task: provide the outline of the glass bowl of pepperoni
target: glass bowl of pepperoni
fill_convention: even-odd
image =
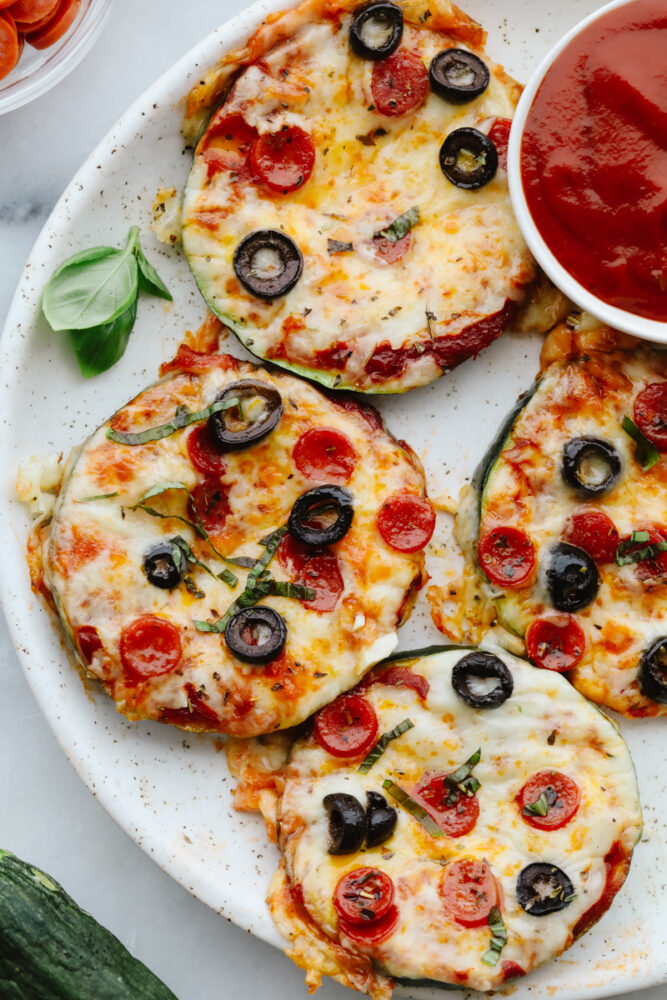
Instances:
[[[667,23],[664,0],[612,0],[579,23],[551,50],[528,82],[513,120],[508,151],[508,179],[515,213],[529,248],[549,277],[571,300],[609,326],[657,343],[667,344],[667,121],[664,56],[667,46]]]
[[[0,0],[0,114],[14,110],[41,95],[66,76],[80,61],[93,45],[102,30],[111,5],[111,0]]]

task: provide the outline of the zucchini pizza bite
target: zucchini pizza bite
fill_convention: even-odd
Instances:
[[[435,515],[424,491],[424,477],[410,449],[389,435],[376,411],[350,400],[331,401],[310,385],[286,375],[274,375],[226,355],[206,355],[181,346],[175,360],[163,367],[163,380],[145,390],[94,433],[70,459],[51,521],[39,527],[31,548],[33,587],[51,595],[65,630],[86,672],[99,680],[128,719],[154,719],[189,729],[252,735],[294,725],[357,681],[366,670],[395,647],[397,625],[408,615],[423,575],[423,549],[433,531]]]
[[[233,330],[252,353],[330,386],[370,392],[400,392],[429,382],[487,346],[511,323],[536,273],[511,208],[505,167],[508,134],[521,87],[484,54],[485,31],[450,3],[334,0],[307,0],[298,7],[267,20],[243,48],[230,54],[195,87],[188,99],[186,135],[194,133],[215,108],[197,145],[182,205],[182,240],[190,267],[210,309]]]
[[[278,795],[273,826],[283,857],[267,898],[275,922],[292,944],[290,955],[305,970],[312,989],[325,973],[376,998],[389,998],[395,982],[431,981],[487,991],[528,972],[568,947],[601,917],[624,882],[642,825],[635,773],[626,745],[614,725],[557,673],[539,670],[505,652],[448,646],[407,653],[374,669],[358,686],[318,712],[290,749],[281,768],[258,740],[232,748],[231,765],[245,786],[246,806],[259,802],[258,789],[273,780]]]
[[[532,388],[520,399],[478,469],[457,518],[457,535],[467,557],[467,585],[462,588],[472,636],[497,619],[496,640],[523,649],[538,667],[565,672],[585,696],[629,716],[654,716],[667,713],[667,411],[667,361],[664,355],[594,322],[577,330],[564,325],[552,332],[544,345],[541,373]]]

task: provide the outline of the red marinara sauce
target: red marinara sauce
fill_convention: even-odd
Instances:
[[[591,22],[558,56],[542,82],[527,117],[521,149],[521,172],[526,200],[536,226],[555,257],[580,284],[608,304],[655,321],[667,322],[667,66],[667,10],[664,0],[632,0]]]

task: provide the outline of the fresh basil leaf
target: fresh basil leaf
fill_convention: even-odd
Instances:
[[[649,471],[659,460],[660,456],[657,448],[644,435],[636,424],[626,414],[622,421],[622,428],[637,444],[635,455],[636,460],[641,466],[643,471]]]
[[[138,278],[140,290],[150,295],[173,301],[173,297],[160,277],[155,269],[146,258],[138,241],[134,251],[139,270]]]
[[[385,238],[392,242],[396,242],[401,239],[416,225],[420,222],[420,211],[418,206],[414,206],[395,219],[385,228],[375,234],[375,238]]]
[[[405,719],[391,730],[383,734],[359,766],[358,772],[366,774],[385,752],[390,742],[398,738],[404,733],[415,727],[414,724],[410,719]]]
[[[84,330],[110,324],[128,310],[138,294],[138,267],[134,249],[138,235],[138,227],[131,228],[125,249],[121,250],[106,247],[84,252],[64,262],[56,271],[45,288],[42,298],[42,309],[49,324],[54,330]]]
[[[79,503],[90,502],[100,500],[107,499],[119,496],[119,491],[84,497],[76,499],[72,502]]]
[[[441,837],[445,835],[443,830],[439,827],[431,815],[409,795],[406,791],[389,779],[384,779],[382,787],[389,795],[393,799],[424,827],[429,834],[435,838]]]
[[[129,338],[136,319],[137,309],[136,296],[126,311],[111,322],[83,330],[69,330],[69,337],[77,359],[81,373],[84,378],[91,378],[107,370],[119,361],[125,352]]]
[[[501,914],[499,908],[494,906],[489,913],[488,922],[489,927],[492,933],[489,949],[485,952],[481,959],[483,963],[489,966],[495,966],[508,939],[507,930]]]
[[[184,407],[177,408],[173,418],[168,422],[146,430],[142,432],[119,432],[110,427],[107,431],[107,438],[117,443],[133,446],[140,445],[162,439],[191,424],[203,421],[215,413],[238,406],[239,398],[234,397],[226,400],[219,400],[202,410],[193,412]]]

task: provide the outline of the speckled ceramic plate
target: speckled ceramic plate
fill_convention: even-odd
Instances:
[[[0,427],[0,545],[4,556],[0,590],[18,654],[44,713],[79,775],[121,826],[161,866],[204,902],[267,941],[282,947],[263,900],[278,857],[258,818],[236,814],[231,807],[231,784],[218,740],[186,734],[157,724],[128,724],[99,689],[83,687],[44,608],[30,591],[24,553],[29,516],[14,497],[15,467],[29,456],[65,452],[156,376],[159,362],[170,357],[185,328],[195,328],[204,317],[204,305],[180,253],[156,246],[148,230],[151,204],[157,187],[182,185],[190,163],[180,135],[181,99],[199,75],[224,49],[240,44],[268,11],[285,6],[285,0],[269,0],[234,18],[181,60],[128,111],[75,176],[34,247],[11,308],[0,353],[2,416]],[[667,805],[667,780],[664,769],[665,735],[659,720],[621,723],[638,767],[647,829],[624,890],[600,923],[560,959],[508,989],[519,1000],[589,1000],[667,981],[667,896],[663,888],[667,866],[663,843]],[[392,430],[412,443],[424,460],[432,495],[456,491],[475,466],[502,417],[536,370],[539,342],[507,335],[480,356],[430,387],[380,402]],[[88,383],[81,379],[65,338],[49,331],[39,312],[40,292],[57,263],[78,249],[102,243],[121,244],[131,224],[140,224],[144,246],[174,294],[173,306],[143,296],[135,329],[125,357],[111,371]],[[470,0],[467,9],[489,29],[489,53],[523,80],[558,36],[599,4],[594,0],[563,0],[558,6],[529,0]],[[439,639],[423,599],[401,635],[402,647],[421,646]],[[441,523],[435,540],[446,548],[450,525]],[[448,435],[438,433],[443,412],[447,414]],[[433,560],[433,576],[442,575],[442,567]],[[233,337],[228,348],[241,353]]]

